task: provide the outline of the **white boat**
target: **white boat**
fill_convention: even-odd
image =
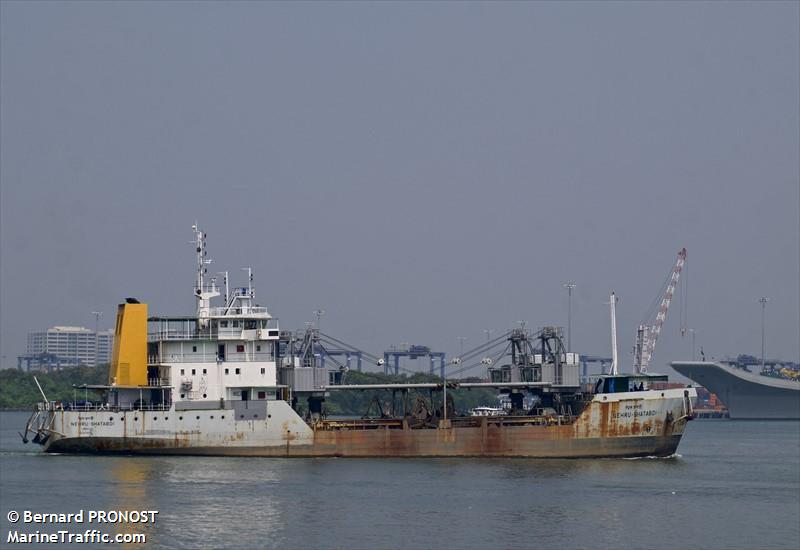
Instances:
[[[501,416],[506,414],[506,410],[502,408],[491,407],[485,406],[480,406],[469,410],[470,416]]]

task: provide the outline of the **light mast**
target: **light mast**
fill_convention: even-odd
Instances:
[[[197,273],[194,291],[197,303],[197,311],[198,323],[201,328],[205,328],[208,323],[208,319],[210,315],[210,307],[211,299],[220,295],[216,285],[216,279],[212,277],[210,285],[206,285],[205,280],[205,275],[207,272],[207,265],[211,264],[212,260],[206,258],[207,254],[206,247],[206,234],[199,230],[196,222],[192,227],[195,234],[195,238],[197,265]]]

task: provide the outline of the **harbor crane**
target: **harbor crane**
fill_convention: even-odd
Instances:
[[[676,262],[665,284],[659,307],[640,324],[637,331],[637,336],[634,351],[634,372],[641,374],[646,373],[665,319],[687,256],[686,248],[682,248],[678,253]]]

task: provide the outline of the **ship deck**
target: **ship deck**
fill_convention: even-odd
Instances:
[[[316,431],[335,431],[393,429],[401,430],[416,429],[440,429],[443,423],[452,428],[465,428],[487,426],[507,427],[518,426],[542,426],[569,425],[574,423],[577,417],[565,415],[554,415],[552,416],[459,416],[444,420],[423,420],[415,423],[413,418],[349,419],[330,419],[320,420],[310,426]]]

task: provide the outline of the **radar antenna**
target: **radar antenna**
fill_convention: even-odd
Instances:
[[[207,272],[207,265],[211,264],[212,260],[207,258],[206,243],[207,234],[200,231],[196,222],[192,227],[195,234],[195,240],[192,242],[196,245],[197,272],[194,292],[197,303],[197,310],[198,322],[201,327],[206,327],[210,313],[210,302],[212,298],[220,295],[216,285],[216,279],[212,278],[209,286],[205,282],[205,276]]]

